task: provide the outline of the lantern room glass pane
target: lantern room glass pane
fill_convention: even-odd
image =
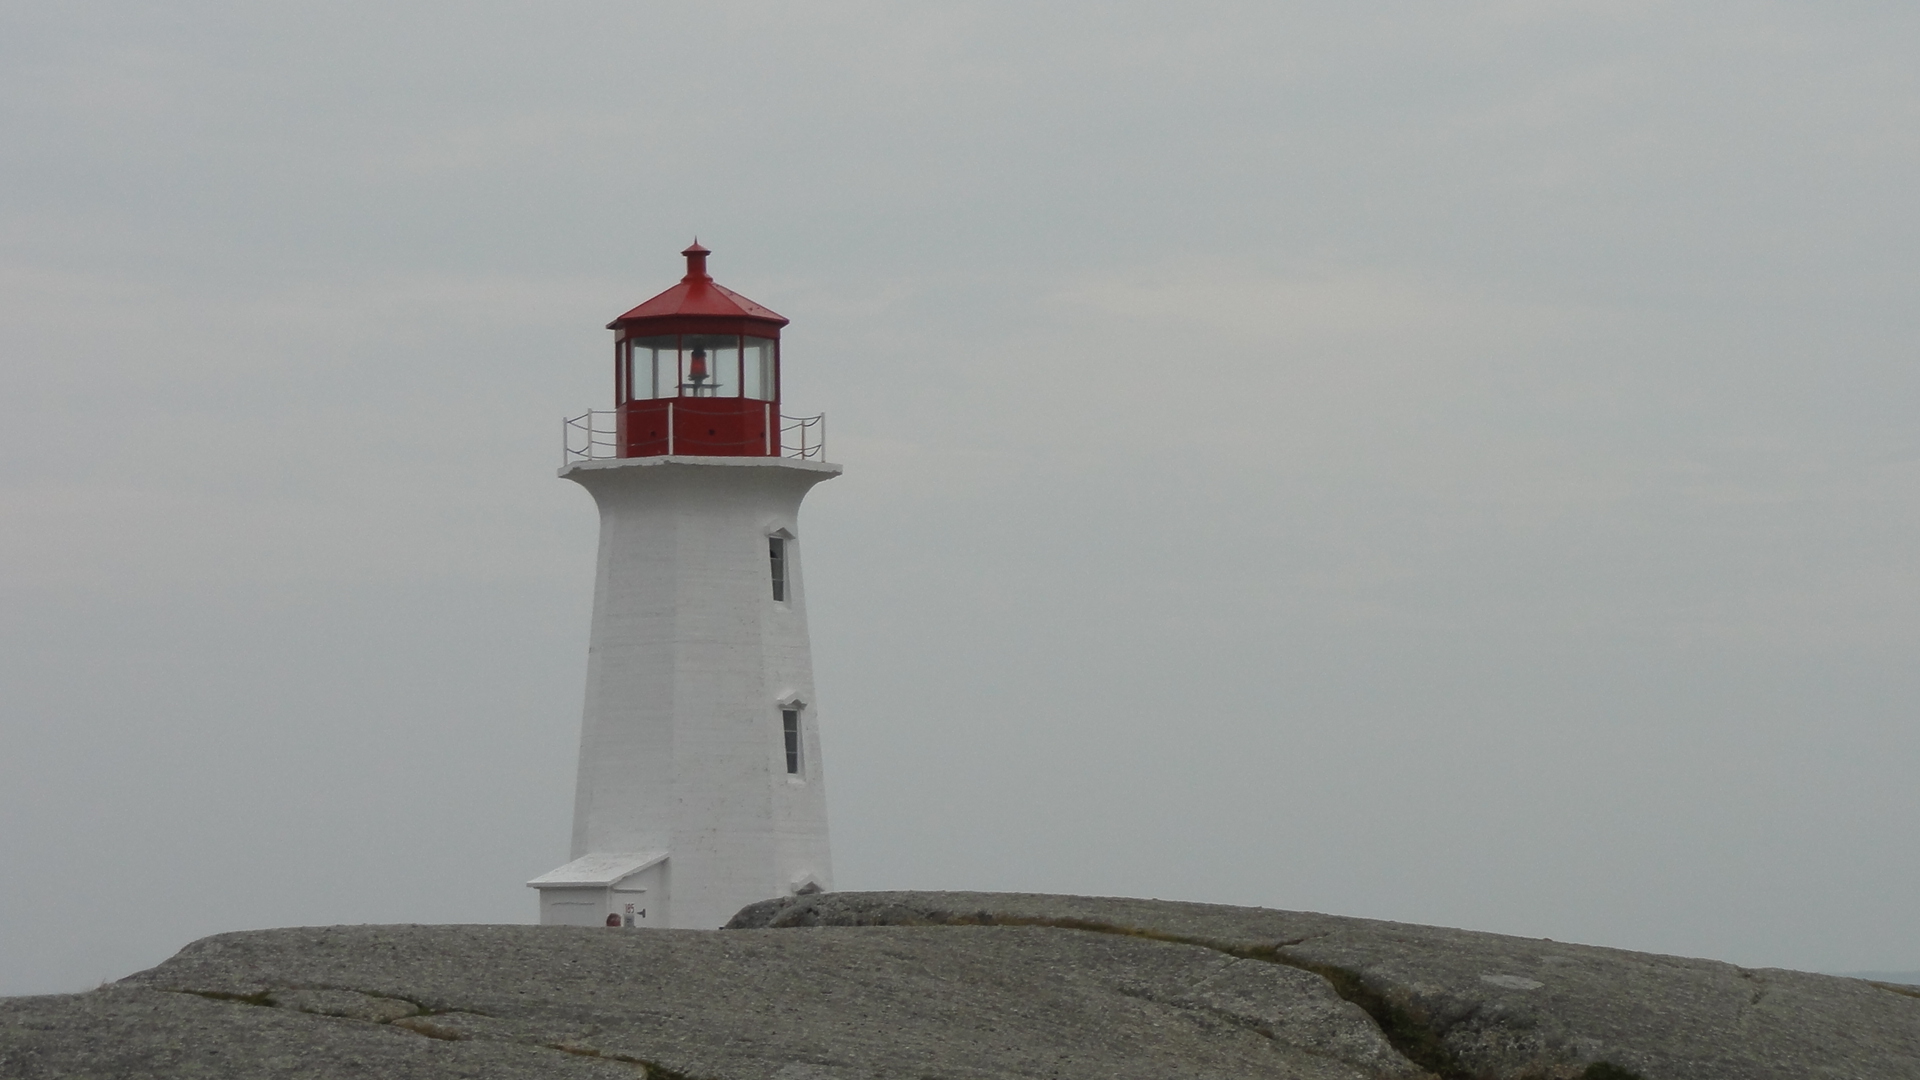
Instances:
[[[629,387],[629,399],[638,400],[675,396],[674,386],[678,376],[678,337],[674,335],[629,339],[631,372]]]
[[[696,397],[733,397],[738,395],[739,380],[740,339],[733,335],[690,335],[683,335],[680,395]]]
[[[744,341],[742,372],[744,397],[758,400],[771,401],[777,397],[774,374],[775,343],[773,339],[746,337]]]

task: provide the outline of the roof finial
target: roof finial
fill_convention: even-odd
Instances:
[[[687,272],[682,281],[689,282],[708,282],[712,280],[706,269],[706,257],[710,254],[709,250],[700,245],[696,236],[693,244],[681,253],[687,258]]]

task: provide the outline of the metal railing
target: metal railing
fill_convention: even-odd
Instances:
[[[808,417],[781,416],[781,456],[807,460],[825,461],[825,413]]]
[[[617,410],[590,410],[582,415],[563,419],[563,466],[583,461],[620,458]],[[825,461],[825,417],[823,413],[810,416],[781,416],[779,456],[803,460]],[[667,454],[675,453],[674,410],[670,402],[667,411]]]
[[[563,466],[581,461],[618,457],[617,430],[617,412],[610,410],[590,410],[579,416],[565,419],[563,426]]]

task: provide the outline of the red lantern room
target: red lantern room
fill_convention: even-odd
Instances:
[[[688,269],[680,282],[607,324],[615,333],[616,452],[619,457],[674,455],[731,456],[776,456],[781,455],[779,334],[788,319],[714,282],[705,269],[709,251],[696,242],[683,251]]]

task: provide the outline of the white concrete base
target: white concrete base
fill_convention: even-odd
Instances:
[[[648,884],[646,925],[715,929],[747,903],[804,890],[831,889],[831,869],[797,515],[802,498],[814,484],[839,474],[840,466],[784,458],[681,457],[581,461],[559,473],[588,489],[600,507],[601,527],[572,848],[575,865],[586,856],[620,862],[623,853],[665,853]],[[597,903],[612,905],[614,884],[563,880],[565,867],[531,883],[542,890],[542,922],[572,920]],[[769,540],[784,544],[785,598],[774,599]],[[797,745],[789,756],[784,711],[797,713]],[[603,890],[598,901],[579,890]]]

